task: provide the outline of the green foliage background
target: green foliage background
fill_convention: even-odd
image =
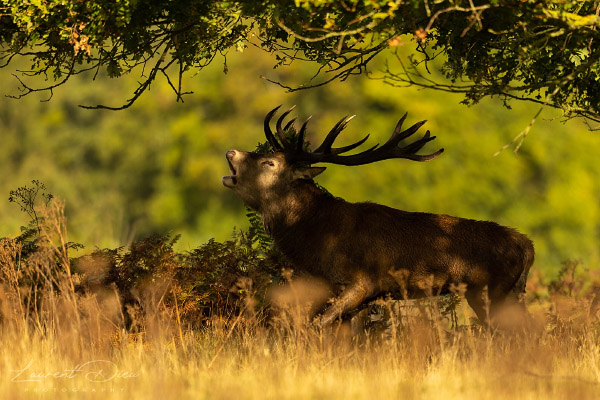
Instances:
[[[340,138],[340,144],[356,141],[371,132],[371,142],[382,142],[388,137],[400,116],[408,110],[407,125],[427,118],[425,127],[438,137],[427,149],[446,148],[444,155],[432,162],[388,161],[361,167],[330,166],[317,180],[333,194],[351,201],[372,201],[407,210],[445,213],[470,218],[493,220],[517,228],[534,239],[537,253],[536,266],[553,276],[566,258],[581,259],[587,267],[596,267],[600,259],[600,165],[597,161],[600,148],[600,137],[575,119],[566,124],[538,119],[516,157],[510,149],[493,158],[493,154],[525,128],[539,107],[518,103],[509,111],[498,101],[486,100],[470,108],[460,105],[461,95],[394,87],[360,76],[307,91],[288,93],[258,77],[261,73],[277,80],[294,80],[298,82],[309,79],[314,71],[299,65],[274,69],[268,54],[249,48],[244,55],[228,54],[226,75],[219,59],[196,76],[187,78],[185,87],[195,92],[178,105],[167,83],[159,81],[129,109],[118,112],[78,109],[77,104],[121,103],[137,85],[137,74],[114,80],[101,76],[92,84],[86,76],[78,76],[57,91],[50,102],[39,102],[45,97],[28,96],[20,100],[0,98],[0,122],[2,126],[0,153],[0,192],[7,196],[0,204],[1,226],[0,236],[17,235],[26,218],[8,199],[8,191],[36,179],[43,181],[51,193],[66,200],[70,239],[88,247],[116,247],[153,233],[175,232],[182,235],[178,246],[191,250],[213,237],[223,242],[235,227],[247,229],[246,210],[238,198],[221,184],[221,176],[229,173],[223,153],[232,148],[251,150],[263,139],[262,123],[265,113],[277,104],[298,105],[296,112],[301,118],[314,115],[309,127],[309,140],[319,141],[342,115],[358,114]],[[17,82],[8,74],[1,74],[0,81],[4,94],[17,91]],[[558,114],[550,109],[541,117],[552,118]]]

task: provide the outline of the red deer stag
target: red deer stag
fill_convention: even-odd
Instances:
[[[323,193],[312,180],[324,171],[325,167],[311,167],[315,163],[330,163],[351,166],[361,165],[388,159],[402,158],[420,162],[435,159],[444,149],[428,155],[415,154],[433,138],[428,131],[422,138],[401,148],[398,143],[415,133],[426,121],[420,121],[402,132],[401,127],[407,115],[402,116],[387,143],[353,155],[341,155],[365,143],[368,137],[348,146],[333,148],[333,143],[352,117],[346,117],[338,122],[314,151],[306,151],[303,146],[308,118],[300,128],[297,144],[292,144],[283,132],[293,121],[282,128],[283,121],[293,108],[283,113],[276,123],[277,138],[270,129],[270,120],[279,107],[267,113],[264,123],[266,138],[275,150],[271,155],[232,150],[225,155],[232,175],[223,177],[223,184],[238,194],[247,205],[259,213],[268,232],[279,250],[296,269],[320,277],[329,283],[338,297],[319,318],[322,325],[329,325],[337,318],[374,298],[388,293],[397,298],[416,298],[425,296],[424,282],[434,294],[447,294],[452,284],[466,283],[465,297],[481,321],[488,322],[505,300],[524,293],[527,275],[534,259],[533,244],[527,237],[513,229],[495,223],[420,212],[407,212],[372,203],[350,203]]]

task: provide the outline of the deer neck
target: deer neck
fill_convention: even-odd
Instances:
[[[286,193],[276,199],[266,202],[259,212],[263,220],[264,225],[266,229],[274,238],[283,233],[307,221],[313,220],[321,207],[323,202],[328,198],[312,181],[296,181]]]

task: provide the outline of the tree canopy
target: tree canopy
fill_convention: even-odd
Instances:
[[[560,2],[540,0],[395,0],[363,0],[227,1],[181,0],[175,1],[129,0],[110,1],[100,0],[0,0],[3,6],[0,18],[1,67],[8,67],[17,58],[27,58],[30,68],[15,74],[23,90],[17,97],[41,90],[51,91],[81,72],[92,71],[91,80],[100,72],[116,78],[132,72],[140,75],[139,85],[131,97],[119,105],[90,105],[101,108],[119,109],[129,107],[159,77],[166,78],[179,101],[187,93],[181,79],[186,72],[197,71],[233,49],[241,51],[248,46],[256,46],[274,55],[274,67],[301,60],[317,62],[319,72],[310,82],[277,82],[290,90],[299,90],[365,72],[373,57],[387,49],[396,50],[400,63],[384,70],[383,79],[393,85],[416,85],[465,94],[465,103],[472,104],[487,96],[526,100],[563,109],[565,117],[582,116],[600,122],[599,1],[564,0]],[[441,81],[428,73],[437,67],[443,74]],[[398,50],[408,44],[412,50],[402,58]],[[49,81],[43,83],[31,77],[40,77]],[[440,56],[443,62],[431,62]]]

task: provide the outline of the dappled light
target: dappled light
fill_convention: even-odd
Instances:
[[[173,2],[29,1],[6,0],[0,19],[0,72],[1,89],[0,204],[0,372],[0,399],[297,399],[494,399],[597,398],[600,388],[600,139],[593,125],[600,120],[598,58],[600,6],[592,2],[496,2],[345,1]]]

